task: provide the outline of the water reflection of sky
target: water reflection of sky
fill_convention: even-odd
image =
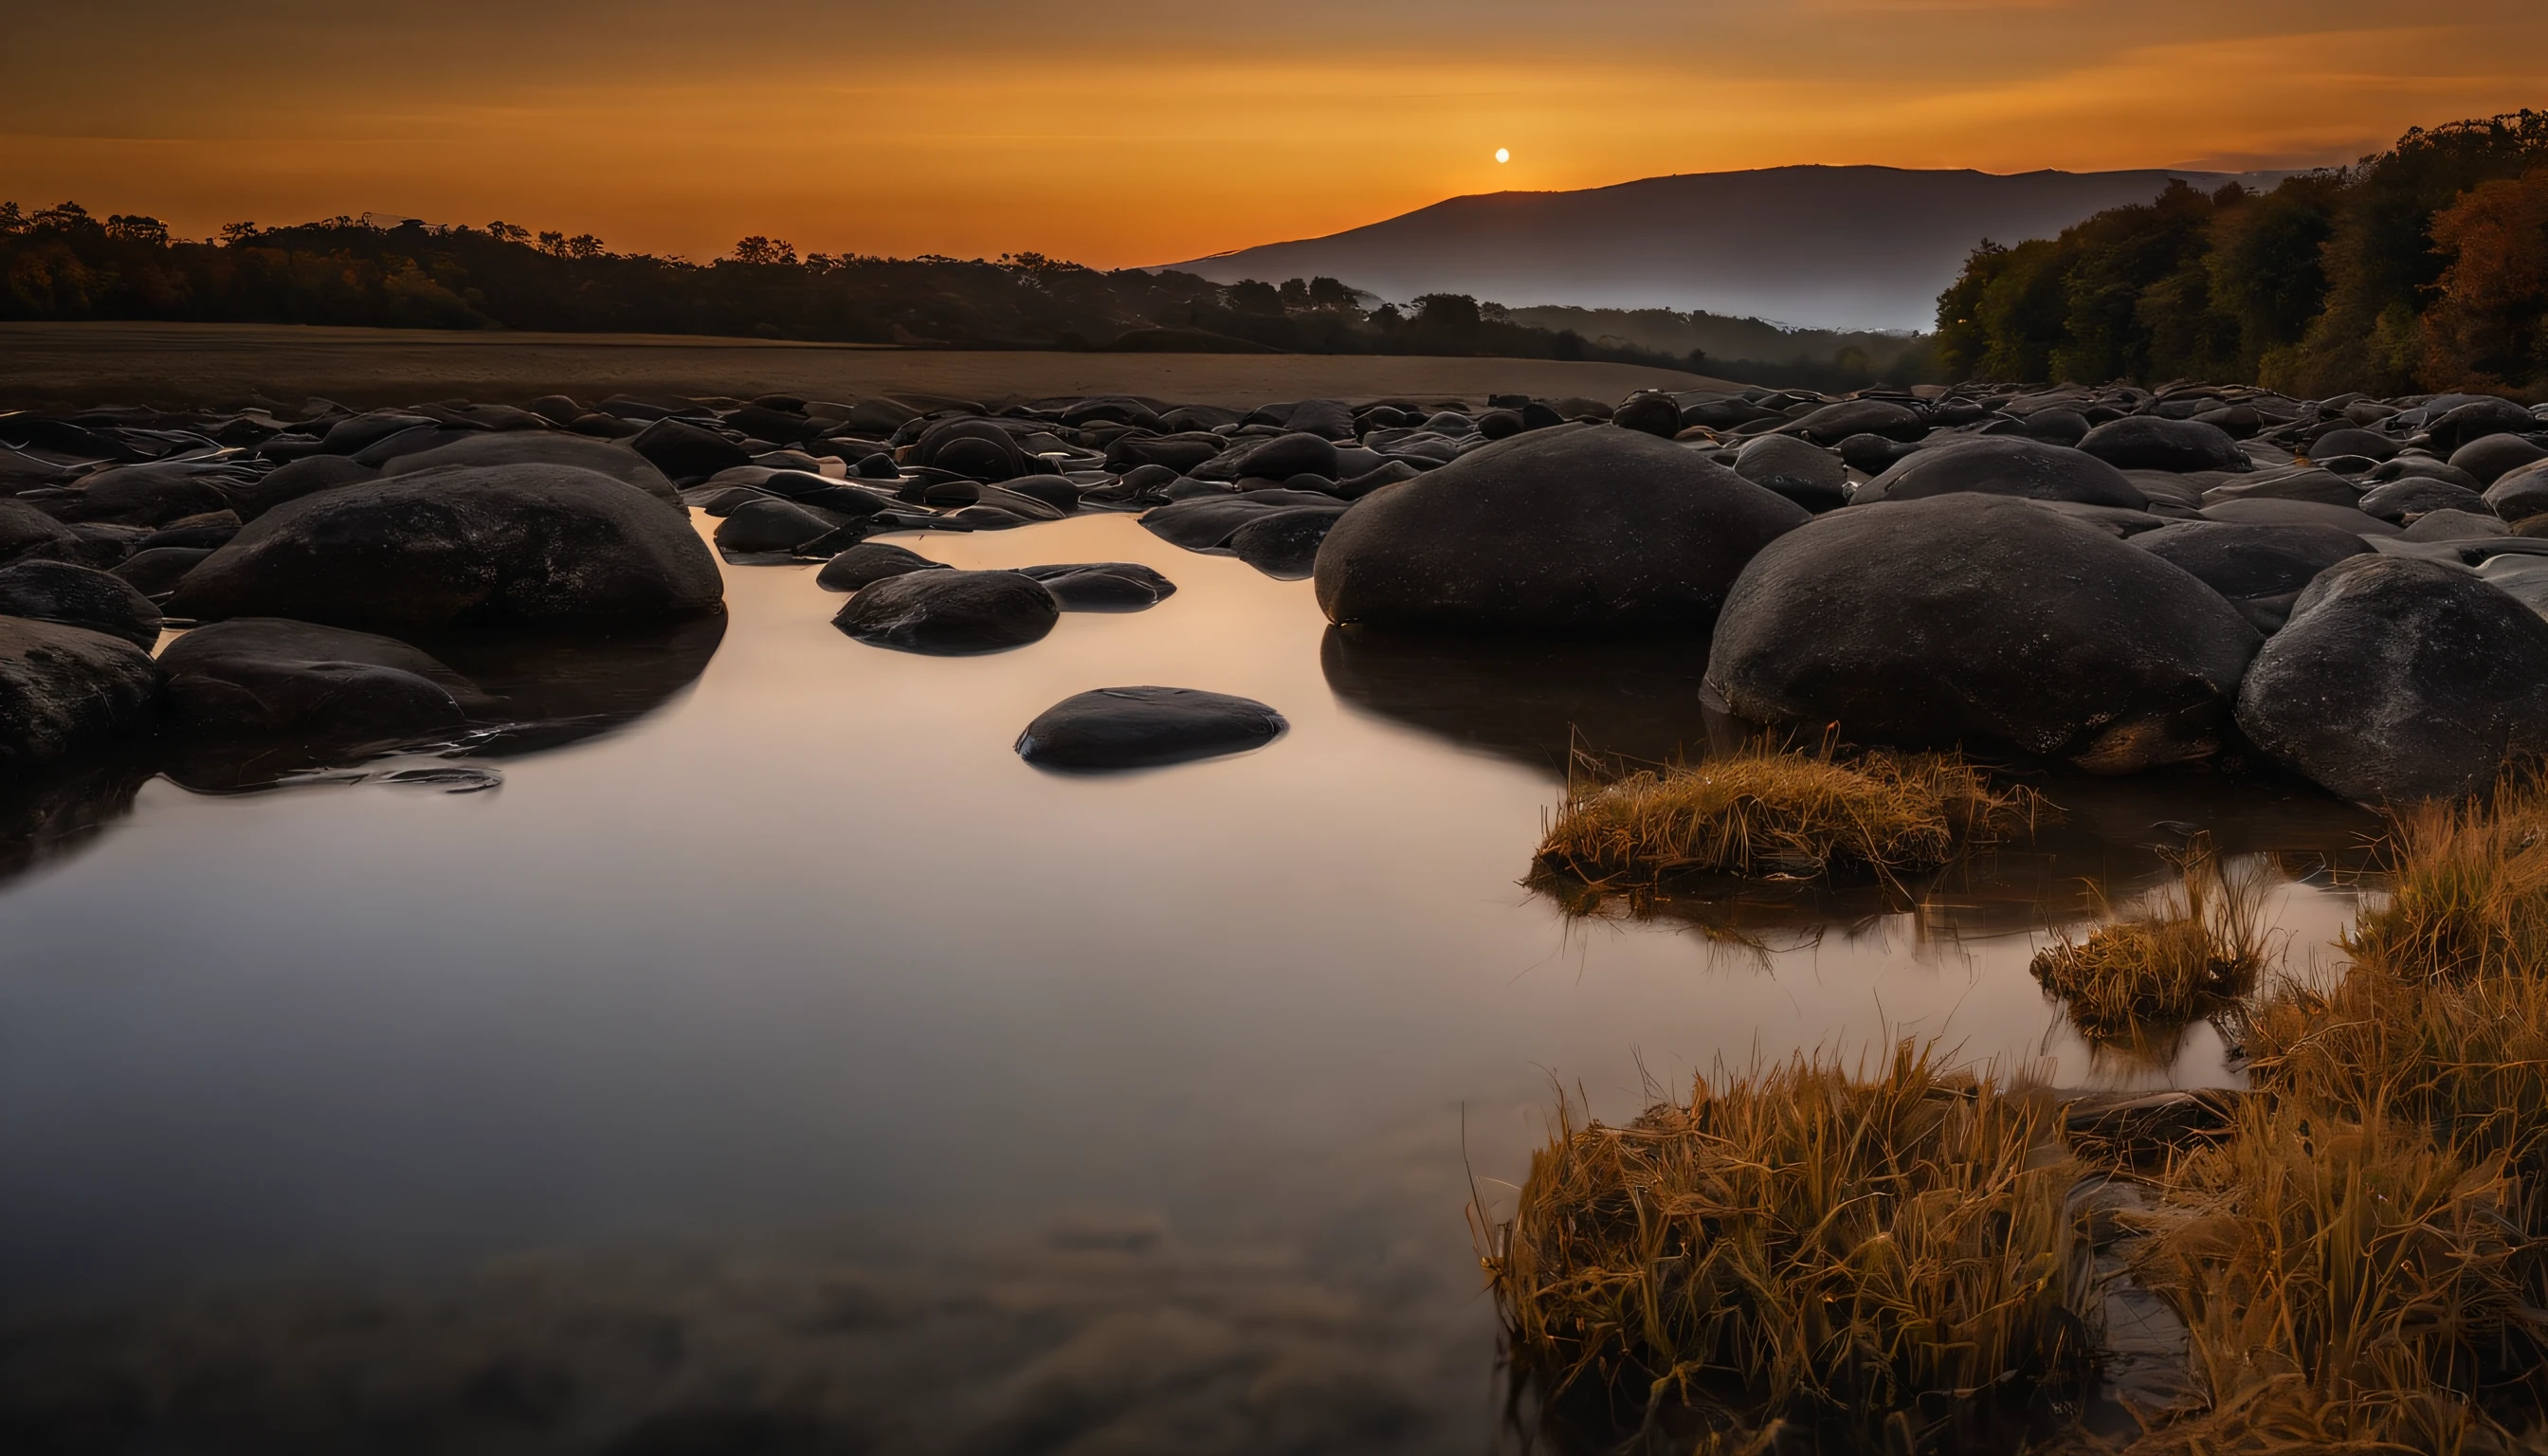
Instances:
[[[1511,744],[1450,744],[1407,701],[1338,674],[1308,587],[1159,544],[1123,517],[914,543],[961,566],[1130,558],[1163,569],[1183,590],[1139,615],[1069,615],[1044,643],[987,659],[933,659],[869,649],[836,633],[810,568],[730,569],[731,627],[698,685],[629,730],[506,764],[500,790],[456,796],[375,783],[218,797],[149,782],[130,819],[0,891],[0,1278],[20,1321],[110,1299],[139,1321],[52,1344],[57,1360],[184,1361],[182,1328],[316,1375],[371,1346],[307,1340],[299,1303],[361,1287],[406,1290],[367,1336],[427,1378],[483,1324],[564,1360],[598,1359],[561,1313],[600,1299],[687,1324],[690,1359],[770,1375],[838,1337],[825,1398],[917,1450],[1062,1403],[1083,1435],[1123,1410],[1191,1441],[1252,1400],[1362,1410],[1369,1421],[1300,1441],[1475,1448],[1497,1408],[1486,1373],[1493,1335],[1461,1218],[1470,1183],[1519,1179],[1556,1081],[1612,1116],[1709,1066],[1914,1036],[2068,1082],[2225,1079],[2207,1028],[2163,1070],[2093,1064],[2024,971],[2037,938],[2000,915],[1878,914],[1767,956],[1713,944],[1679,920],[1568,922],[1518,884],[1556,784]],[[1256,755],[1112,778],[1042,774],[1009,751],[1034,713],[1071,691],[1144,682],[1247,694],[1284,710],[1292,733]],[[2303,957],[2338,928],[2341,896],[2287,886],[2275,906]],[[836,1286],[898,1316],[834,1327],[798,1307]],[[577,1388],[656,1401],[687,1387],[614,1365]],[[2109,817],[2193,818],[2203,787]],[[431,1306],[436,1355],[395,1342]]]

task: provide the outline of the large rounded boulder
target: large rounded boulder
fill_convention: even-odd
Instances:
[[[1414,480],[1382,489],[1356,502],[1331,526],[1315,560],[1316,594],[1327,617],[1340,624],[1477,630],[1564,632],[1704,632],[1713,622],[1735,579],[1760,549],[1812,518],[1807,510],[1676,444],[1616,426],[1576,424],[1533,431],[1475,450]]]
[[[570,467],[514,465],[436,471],[346,486],[289,501],[263,514],[186,575],[167,606],[171,614],[209,620],[253,614],[396,631],[596,624],[696,615],[719,607],[723,588],[716,561],[682,513],[616,479]]]
[[[2079,450],[2014,435],[1972,437],[1916,451],[1863,486],[1852,500],[1859,504],[1919,500],[1954,494],[1985,494],[2143,510],[2149,500],[2115,466]]]
[[[2079,440],[2078,448],[2121,469],[2146,469],[2185,473],[2199,471],[2247,472],[2254,466],[2234,438],[2215,424],[2191,419],[2170,419],[2152,415],[2132,415],[2098,424]]]
[[[161,654],[171,726],[191,740],[284,740],[322,758],[432,738],[460,730],[469,708],[485,701],[474,683],[419,649],[387,637],[305,622],[267,618],[238,618],[199,627],[181,636]]]
[[[834,625],[850,636],[872,645],[938,655],[971,655],[1005,650],[1038,641],[1051,631],[1062,608],[1052,592],[1033,578],[1015,571],[915,571],[883,578],[858,590],[834,617]]]
[[[121,577],[66,562],[32,560],[0,567],[0,614],[80,626],[124,639],[146,651],[155,645],[161,630],[161,613],[149,598]]]
[[[124,735],[146,723],[157,708],[161,687],[160,668],[149,656],[128,641],[83,627],[0,615],[0,768],[52,761]]]
[[[516,431],[474,434],[454,442],[394,458],[383,467],[382,475],[395,476],[458,467],[482,467],[503,465],[554,465],[589,470],[623,482],[676,505],[681,501],[672,480],[646,457],[624,444],[573,435]]]
[[[2094,526],[2026,500],[1962,493],[1916,501],[1849,509],[1821,517],[1765,548],[1737,582],[1715,631],[1706,682],[1737,715],[1774,724],[1828,725],[1861,742],[2007,748],[2107,773],[2201,758],[2216,750],[2241,676],[2262,639],[2226,598],[2180,569]]]
[[[2445,564],[2378,554],[2347,560],[2327,569],[2302,593],[2287,624],[2260,652],[2237,696],[2237,723],[2258,748],[2337,795],[2374,805],[2462,796],[2488,790],[2506,758],[2548,750],[2548,620],[2472,573]]]

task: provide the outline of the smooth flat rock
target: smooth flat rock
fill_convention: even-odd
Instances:
[[[1076,693],[1039,714],[1015,743],[1017,754],[1040,767],[1080,770],[1109,770],[1150,767],[1249,751],[1272,741],[1287,731],[1287,721],[1269,705],[1243,697],[1180,687],[1125,686]]]

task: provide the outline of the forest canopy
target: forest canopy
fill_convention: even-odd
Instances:
[[[2155,384],[2176,379],[2255,383],[2305,396],[2468,389],[2538,398],[2548,394],[2548,112],[2527,111],[2410,132],[2394,146],[2348,167],[2300,174],[2260,193],[2230,184],[2208,194],[2177,181],[2152,203],[2104,211],[2049,239],[1978,246],[1939,302],[1936,353],[1952,379]]]

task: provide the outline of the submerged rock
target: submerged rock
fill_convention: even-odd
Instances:
[[[826,591],[854,592],[877,581],[917,571],[948,570],[947,566],[897,545],[869,541],[853,546],[832,557],[816,575],[816,585]]]
[[[1032,578],[1015,571],[918,571],[886,578],[860,589],[834,617],[834,624],[849,635],[872,645],[938,655],[968,655],[1000,651],[1037,642],[1051,631],[1061,609],[1052,592]]]
[[[1099,689],[1072,695],[1038,715],[1014,745],[1019,756],[1042,767],[1092,770],[1149,767],[1247,751],[1272,741],[1287,730],[1287,721],[1268,705],[1243,697],[1179,687],[1132,686]]]
[[[1133,562],[1103,562],[1046,565],[1023,568],[1019,572],[1043,584],[1064,611],[1126,612],[1145,609],[1177,592],[1174,583],[1152,568]]]
[[[168,720],[177,732],[203,740],[280,740],[318,762],[459,731],[468,718],[464,704],[484,701],[474,684],[419,649],[388,637],[279,618],[237,618],[197,628],[180,636],[160,657],[168,679]]]
[[[2216,751],[2243,671],[2261,642],[2255,629],[2221,594],[2178,568],[2100,529],[2030,501],[1963,493],[1821,516],[1766,547],[1737,582],[1715,631],[1706,681],[1736,714],[1755,721],[1819,727],[1830,722],[1858,743],[2009,748],[2106,773],[2200,758]]]

